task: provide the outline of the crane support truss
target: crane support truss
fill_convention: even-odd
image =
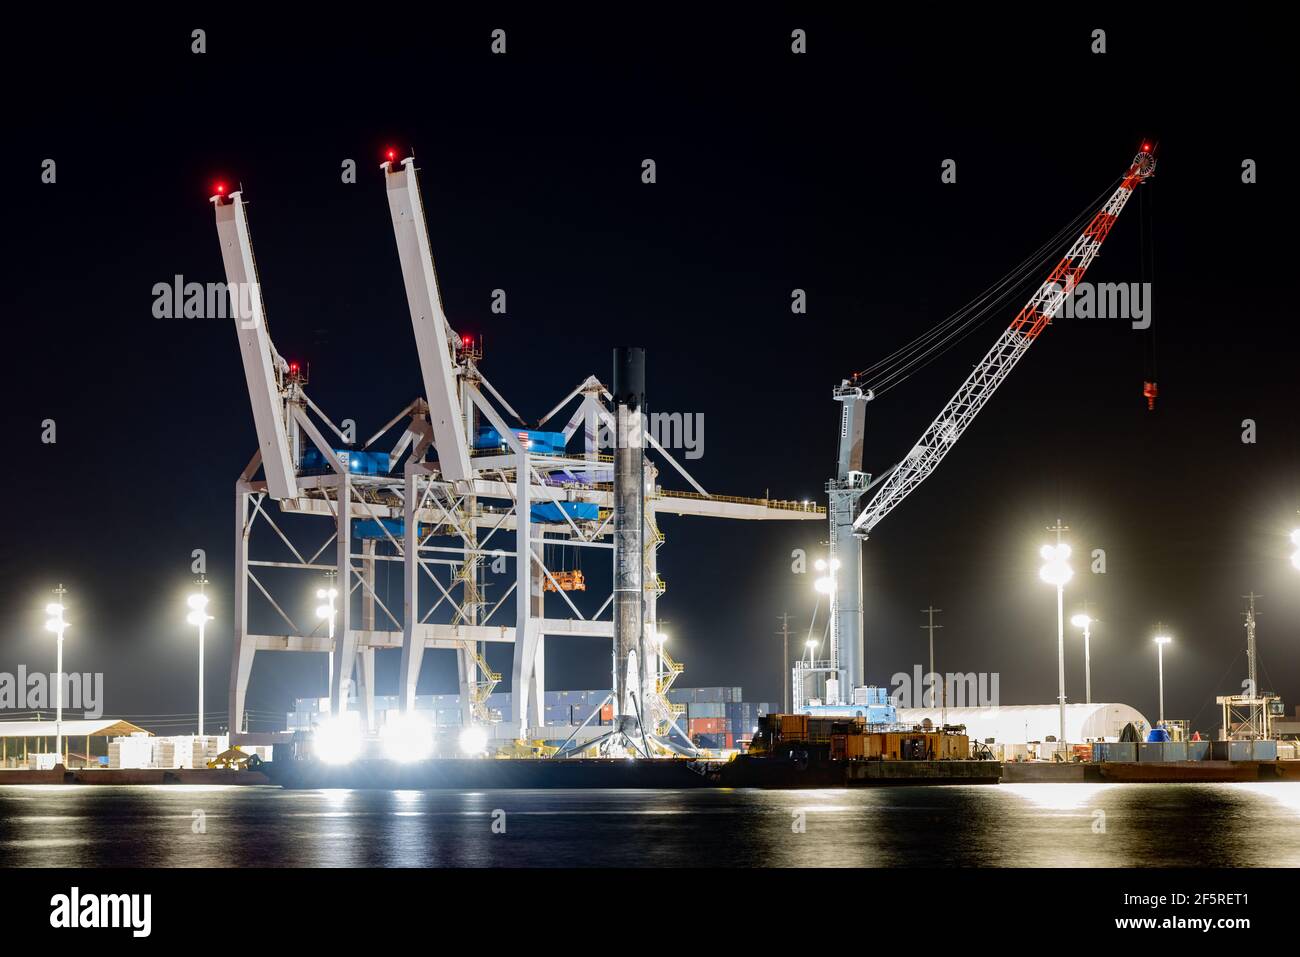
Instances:
[[[924,433],[919,441],[882,485],[853,523],[854,534],[863,538],[933,472],[1035,340],[1056,315],[1085,274],[1136,187],[1155,171],[1155,158],[1145,147],[1134,159],[1120,184],[1039,288]]]

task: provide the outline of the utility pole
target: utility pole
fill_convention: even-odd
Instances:
[[[1249,684],[1248,693],[1252,699],[1261,698],[1257,677],[1256,618],[1255,599],[1264,597],[1253,592],[1244,597],[1249,601],[1248,609],[1245,613],[1245,626],[1247,637],[1248,677]],[[1251,721],[1252,733],[1260,734],[1264,724],[1260,719],[1260,705],[1256,704],[1251,706]]]
[[[779,618],[782,623],[782,630],[778,633],[783,639],[782,677],[781,684],[783,689],[782,708],[782,714],[790,714],[791,666],[791,660],[789,656],[789,613],[783,613]]]
[[[935,676],[934,641],[934,631],[943,627],[942,625],[936,625],[934,621],[934,615],[943,611],[931,606],[921,612],[928,615],[928,624],[920,626],[929,632],[929,668],[928,675]],[[929,707],[934,708],[937,704],[937,692],[932,682],[930,693]]]

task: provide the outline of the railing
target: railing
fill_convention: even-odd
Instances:
[[[825,514],[827,508],[811,501],[795,501],[720,495],[706,495],[692,491],[664,490],[656,487],[656,497],[668,497],[760,506],[773,509],[821,514]]]
[[[598,454],[588,459],[585,453],[550,453],[538,452],[530,450],[528,454],[533,458],[540,459],[558,459],[571,460],[580,464],[591,461],[607,464],[614,462],[614,456],[605,454]],[[485,448],[474,448],[470,450],[471,456],[490,456],[513,455],[515,451],[508,444],[499,447]]]

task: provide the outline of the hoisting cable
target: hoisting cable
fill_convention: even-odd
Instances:
[[[1154,286],[1155,276],[1154,209],[1154,198],[1151,192],[1153,184],[1148,184],[1148,188],[1140,192],[1139,199],[1140,241],[1140,277],[1139,294],[1144,298],[1147,311],[1145,318],[1146,326],[1142,331],[1144,347],[1144,366],[1143,395],[1147,402],[1149,411],[1153,411],[1158,392],[1153,315],[1153,299],[1148,290]]]
[[[1080,228],[1084,220],[1094,215],[1099,203],[1113,190],[1117,178],[1093,201],[1049,239],[999,280],[943,321],[875,364],[855,374],[854,380],[862,379],[875,373],[877,385],[872,388],[878,394],[896,384],[958,342],[988,319],[996,306],[1036,275],[1044,259],[1071,234]]]

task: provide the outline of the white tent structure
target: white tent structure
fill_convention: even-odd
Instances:
[[[909,725],[920,724],[928,718],[937,727],[945,721],[951,725],[965,725],[971,738],[983,742],[990,738],[1001,744],[1021,744],[1044,741],[1059,734],[1060,727],[1059,710],[1056,704],[963,708],[928,708],[898,709],[898,722]],[[1067,704],[1065,708],[1065,730],[1067,743],[1080,743],[1099,740],[1116,740],[1127,723],[1133,723],[1143,738],[1152,725],[1139,711],[1128,705],[1117,703],[1095,703],[1091,704]]]

